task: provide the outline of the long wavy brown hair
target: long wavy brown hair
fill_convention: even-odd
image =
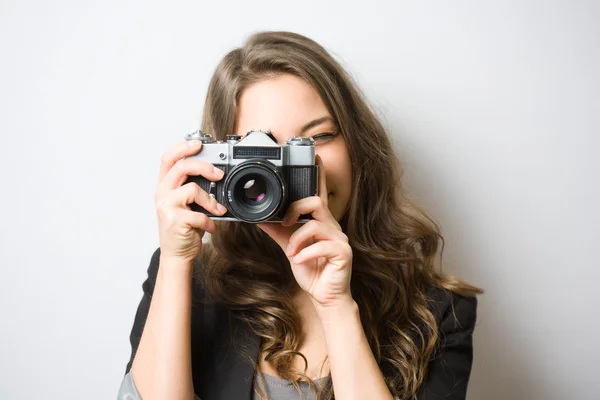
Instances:
[[[443,274],[436,256],[444,242],[438,225],[408,195],[402,187],[402,169],[386,131],[356,85],[340,65],[323,47],[307,37],[289,32],[260,32],[249,37],[243,46],[228,53],[218,65],[209,85],[201,129],[224,141],[226,135],[235,132],[238,101],[243,90],[252,84],[283,74],[292,74],[312,85],[324,101],[346,143],[352,166],[352,195],[348,210],[340,222],[353,250],[351,290],[360,311],[361,322],[371,348],[392,394],[403,400],[414,397],[425,379],[428,365],[438,341],[438,325],[428,305],[427,290],[437,286],[469,297],[482,291],[456,278]],[[230,309],[234,315],[252,328],[261,339],[261,348],[279,375],[296,383],[304,379],[317,388],[304,371],[295,371],[291,368],[294,357],[306,359],[298,350],[303,339],[300,318],[291,300],[296,286],[287,258],[279,246],[255,225],[235,222],[218,222],[217,231],[201,252],[198,263],[203,266],[204,283],[213,297]],[[333,389],[330,385],[318,392],[321,399],[333,399]],[[263,393],[255,378],[255,388],[262,398]]]

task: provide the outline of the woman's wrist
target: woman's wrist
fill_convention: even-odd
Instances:
[[[325,306],[314,302],[315,308],[325,329],[327,325],[334,324],[343,324],[349,321],[358,318],[360,321],[360,317],[358,305],[354,300],[351,295],[348,295],[331,304]]]
[[[162,272],[171,275],[189,275],[193,272],[194,266],[194,261],[180,258],[175,256],[161,255],[160,257],[159,266],[160,264],[159,273]]]

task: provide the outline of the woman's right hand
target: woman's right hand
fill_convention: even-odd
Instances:
[[[162,156],[158,183],[155,193],[155,202],[158,218],[161,258],[177,259],[186,262],[192,262],[198,255],[202,247],[202,238],[205,231],[214,233],[216,228],[214,221],[201,212],[192,211],[188,205],[194,202],[201,206],[214,215],[221,216],[227,211],[224,206],[217,203],[216,199],[210,196],[195,183],[191,182],[183,185],[188,176],[202,176],[211,181],[217,181],[223,178],[223,172],[208,162],[183,158],[199,153],[203,144],[199,141],[185,141],[175,146]]]

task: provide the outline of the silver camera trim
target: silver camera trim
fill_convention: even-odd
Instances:
[[[238,140],[234,139],[223,141],[216,141],[209,135],[205,134],[199,130],[185,136],[186,140],[200,140],[204,143],[201,150],[198,154],[186,157],[208,162],[212,164],[226,164],[232,167],[247,160],[249,158],[239,159],[233,159],[233,150],[235,146],[246,147],[256,147],[281,148],[281,155],[279,159],[269,159],[269,161],[278,167],[289,166],[315,166],[315,152],[314,141],[312,138],[300,137],[295,137],[288,139],[285,145],[280,145],[273,141],[266,132],[258,131],[251,131],[244,137]]]

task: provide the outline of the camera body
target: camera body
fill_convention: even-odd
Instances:
[[[224,177],[215,183],[201,176],[189,176],[186,182],[194,182],[229,210],[222,216],[215,216],[196,203],[189,204],[192,211],[202,212],[214,220],[241,221],[250,223],[271,222],[281,222],[290,204],[298,200],[318,194],[318,168],[315,164],[315,150],[313,138],[295,137],[288,139],[286,144],[280,146],[269,131],[249,131],[246,136],[228,135],[226,141],[216,141],[200,130],[186,136],[186,140],[200,140],[203,144],[201,151],[197,154],[186,158],[205,161],[224,171]],[[302,215],[298,222],[306,222],[313,218],[309,215]]]

